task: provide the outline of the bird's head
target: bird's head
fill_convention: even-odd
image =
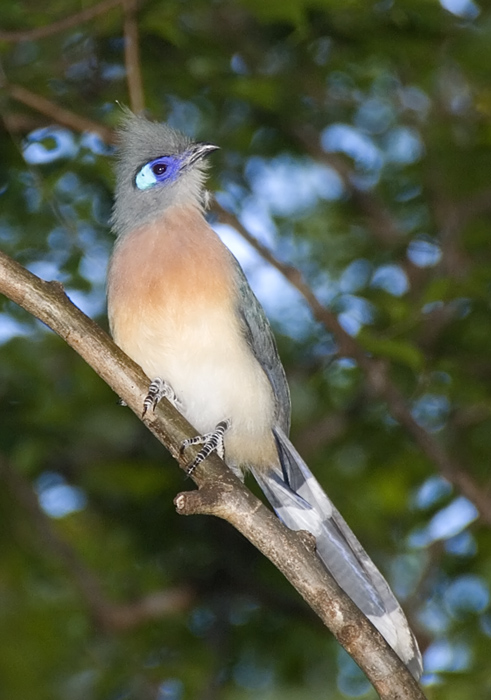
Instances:
[[[152,122],[141,116],[137,116],[127,110],[118,132],[119,146],[116,174],[116,181],[115,201],[112,220],[115,231],[119,234],[123,234],[159,218],[168,208],[176,205],[201,207],[204,200],[204,184],[206,169],[205,156],[217,149],[215,145],[208,143],[194,142],[182,133],[164,124]]]

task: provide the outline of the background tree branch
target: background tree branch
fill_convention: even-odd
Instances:
[[[130,104],[132,111],[138,114],[144,109],[144,95],[139,52],[137,13],[138,4],[137,0],[123,0],[124,13],[125,61]]]
[[[487,525],[491,525],[491,494],[479,485],[464,466],[459,464],[429,432],[419,425],[411,413],[404,397],[389,377],[389,363],[369,355],[360,343],[346,332],[333,312],[321,303],[310,286],[306,283],[301,271],[292,266],[277,259],[271,250],[258,241],[234,215],[215,202],[212,207],[222,222],[231,226],[271,265],[276,269],[297,289],[307,302],[315,319],[324,325],[327,331],[333,334],[341,355],[354,358],[364,373],[369,386],[374,395],[386,401],[391,415],[404,427],[431,462],[436,465],[442,475],[476,506],[482,519]]]
[[[58,33],[65,32],[70,29],[79,27],[82,24],[96,18],[121,5],[123,0],[103,0],[100,3],[69,16],[46,25],[28,30],[20,31],[0,31],[0,40],[13,43],[43,39]]]

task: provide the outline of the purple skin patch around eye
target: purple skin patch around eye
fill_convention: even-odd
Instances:
[[[162,184],[166,182],[170,182],[175,180],[179,172],[181,164],[181,158],[173,156],[162,156],[147,163],[140,169],[135,178],[135,184],[138,189],[143,191],[153,187],[158,184]]]

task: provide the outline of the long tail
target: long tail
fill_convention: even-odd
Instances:
[[[253,469],[253,475],[279,517],[285,525],[294,530],[306,530],[315,535],[318,555],[339,586],[345,591],[379,631],[405,664],[417,680],[422,674],[422,658],[415,638],[400,606],[386,581],[371,560],[347,524],[323,490],[287,437],[280,429],[275,429],[275,435],[282,469],[257,472]]]

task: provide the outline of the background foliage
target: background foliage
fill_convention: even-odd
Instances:
[[[105,326],[104,278],[113,238],[108,226],[113,188],[111,130],[120,117],[116,100],[147,111],[200,139],[217,142],[210,184],[219,202],[211,213],[217,229],[240,258],[275,327],[293,398],[293,440],[399,596],[425,651],[427,695],[434,699],[491,696],[489,581],[491,568],[489,468],[491,445],[491,261],[489,239],[491,204],[491,14],[487,4],[463,0],[269,0],[111,1],[83,6],[69,0],[39,4],[29,0],[1,4],[0,247],[43,278],[61,280],[73,300]],[[178,518],[171,501],[184,484],[181,472],[137,420],[66,345],[16,306],[2,297],[0,315],[0,547],[0,694],[6,699],[233,700],[374,697],[366,681],[272,566],[225,524],[205,517]],[[299,279],[280,262],[297,268],[315,297],[308,302],[285,278]],[[268,262],[240,234],[248,232],[273,255]]]

